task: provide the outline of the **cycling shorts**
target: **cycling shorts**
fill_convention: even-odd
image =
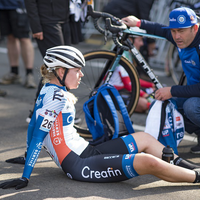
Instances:
[[[0,10],[0,31],[2,36],[6,36],[11,34],[15,36],[14,37],[21,39],[22,38],[29,38],[30,29],[29,27],[28,18],[27,14],[19,14],[15,11],[17,10]]]
[[[90,182],[115,182],[122,181],[138,176],[138,175],[133,166],[133,162],[135,157],[135,155],[138,151],[136,143],[132,135],[123,136],[123,137],[108,141],[94,147],[89,145],[83,152],[83,153],[79,156],[72,151],[66,156],[61,165],[62,168],[69,178],[76,180]]]

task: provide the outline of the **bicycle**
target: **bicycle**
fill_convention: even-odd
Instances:
[[[136,62],[138,66],[142,67],[151,80],[154,84],[156,88],[162,88],[162,85],[155,75],[153,71],[140,53],[129,40],[128,37],[130,35],[142,36],[154,38],[165,39],[165,38],[148,34],[143,33],[139,33],[131,30],[117,18],[109,13],[101,12],[94,11],[91,6],[88,6],[88,15],[94,19],[94,25],[97,30],[104,35],[107,40],[108,34],[108,30],[112,35],[112,39],[115,45],[113,51],[101,50],[91,51],[84,54],[86,62],[86,66],[82,69],[84,76],[78,89],[73,93],[78,97],[79,101],[76,105],[76,116],[82,119],[82,123],[74,126],[81,136],[90,138],[91,136],[88,129],[84,119],[84,115],[82,107],[84,103],[95,91],[98,87],[104,83],[108,83],[116,67],[120,65],[124,68],[130,77],[131,83],[132,88],[130,92],[125,92],[119,93],[123,96],[121,97],[126,99],[126,104],[129,115],[131,116],[137,104],[139,97],[140,86],[138,74],[135,66],[122,55],[124,51],[131,51]],[[100,18],[104,18],[106,23],[105,30],[99,26],[98,21]]]

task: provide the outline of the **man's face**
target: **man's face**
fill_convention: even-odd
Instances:
[[[196,25],[192,26],[194,27],[184,28],[170,29],[171,31],[172,36],[178,47],[181,49],[188,47],[192,42],[194,39],[198,30],[198,26]]]

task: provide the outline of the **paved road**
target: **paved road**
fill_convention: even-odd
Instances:
[[[178,199],[183,200],[187,199],[194,200],[199,199],[200,193],[199,185],[183,183],[169,183],[158,179],[149,175],[142,176],[126,181],[118,183],[95,184],[73,181],[67,178],[62,171],[58,169],[54,163],[44,151],[42,150],[38,161],[33,171],[29,185],[27,188],[17,191],[13,189],[0,190],[0,199],[40,200],[67,199],[138,199],[143,200]],[[37,89],[26,89],[20,85],[14,85],[4,86],[0,85],[0,88],[6,90],[8,94],[6,98],[0,98],[0,168],[0,182],[10,179],[16,178],[21,176],[23,168],[22,165],[4,163],[5,159],[18,156],[23,154],[25,150],[26,133],[28,125],[25,120],[33,106],[36,90]],[[180,155],[196,163],[200,164],[200,159],[198,155],[191,154],[189,151],[191,146],[196,144],[194,137],[186,135],[179,148]],[[0,43],[0,56],[1,76],[9,71],[7,56],[5,53],[5,43]],[[132,118],[136,130],[142,130],[145,124],[146,114],[133,114]],[[37,48],[35,50],[35,66],[34,75],[37,82],[40,79],[39,68],[41,66],[42,60]],[[82,43],[75,46],[83,52],[98,48],[99,48],[99,45],[92,45],[88,43]],[[173,84],[171,78],[165,77],[161,71],[156,71],[163,83],[169,85]],[[20,75],[24,78],[25,74],[22,63],[21,61],[20,70]]]

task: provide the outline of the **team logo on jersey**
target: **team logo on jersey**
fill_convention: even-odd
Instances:
[[[43,114],[48,115],[55,118],[57,117],[55,116],[59,116],[58,115],[55,110],[50,110],[46,109],[45,113]]]
[[[42,100],[42,99],[43,98],[39,97],[36,102],[36,105],[39,106],[41,104]]]
[[[187,64],[193,64],[191,65],[196,66],[196,62],[193,60],[185,60],[183,61]]]
[[[36,144],[36,145],[38,149],[41,149],[42,148],[42,144],[44,143],[41,142],[39,143]]]
[[[57,100],[61,101],[61,99],[64,95],[61,90],[56,90],[54,91],[53,100]]]
[[[53,142],[56,146],[57,145],[61,144],[62,139],[60,137],[55,137],[57,138],[54,138]]]

